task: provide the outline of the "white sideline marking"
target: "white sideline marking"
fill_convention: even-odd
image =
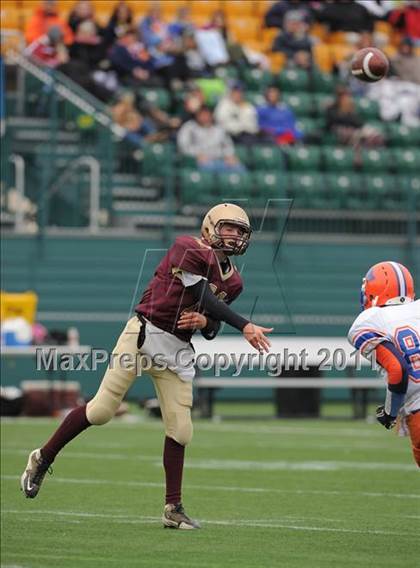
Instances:
[[[328,471],[351,470],[377,470],[398,471],[415,472],[417,469],[415,465],[380,462],[322,461],[291,461],[287,460],[267,461],[235,460],[220,460],[215,459],[205,460],[194,458],[188,458],[185,465],[191,469],[213,470],[284,471]],[[162,456],[129,455],[116,453],[72,452],[62,453],[61,459],[71,459],[76,458],[80,459],[115,460],[133,460],[151,463],[155,467],[162,468]],[[21,450],[4,450],[2,454],[17,455],[26,455],[28,451]]]
[[[245,425],[241,426],[230,424],[223,424],[214,422],[208,423],[197,421],[195,424],[195,431],[228,432],[241,434],[246,433],[248,434],[299,435],[323,436],[336,437],[338,433],[341,436],[352,437],[357,436],[363,438],[375,437],[376,438],[383,438],[384,434],[383,430],[367,429],[363,429],[365,423],[359,428],[336,428],[337,424],[332,423],[330,428],[326,430],[315,425],[301,426],[265,426],[257,425],[253,426]],[[129,429],[141,427],[147,429],[158,430],[162,431],[162,422],[156,422],[146,421],[141,416],[134,422],[124,422],[123,419],[118,419],[107,424],[103,427],[113,429]],[[9,424],[27,426],[36,426],[53,425],[59,422],[55,419],[2,418],[3,424]]]
[[[202,522],[207,525],[226,526],[236,526],[246,528],[271,528],[276,529],[280,528],[288,530],[324,532],[330,532],[367,535],[365,534],[377,535],[413,537],[418,536],[417,533],[397,533],[393,531],[362,529],[352,529],[329,527],[296,525],[284,523],[284,519],[271,519],[251,520],[245,519],[223,520],[215,520],[203,519]],[[114,523],[144,524],[161,522],[161,517],[126,515],[119,515],[100,513],[91,513],[67,511],[47,510],[22,510],[6,509],[2,512],[8,514],[26,515],[30,514],[37,515],[90,518],[95,518],[106,519]]]
[[[187,490],[212,491],[248,493],[255,493],[259,494],[264,493],[272,494],[315,495],[336,496],[347,495],[365,497],[370,497],[406,499],[420,499],[420,494],[400,493],[364,492],[352,491],[326,490],[292,490],[275,488],[271,489],[259,487],[248,487],[200,485],[193,485],[189,484]],[[126,481],[119,481],[99,479],[67,478],[53,477],[48,482],[54,482],[70,484],[103,485],[107,485],[123,487],[146,487],[163,489],[165,484],[154,482]],[[21,476],[13,475],[1,475],[1,479],[17,481]]]

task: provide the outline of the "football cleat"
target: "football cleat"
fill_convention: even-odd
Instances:
[[[413,278],[408,269],[400,263],[389,261],[378,263],[370,268],[362,282],[361,295],[361,301],[362,309],[367,309],[375,306],[379,307],[387,305],[399,305],[413,301],[415,297],[414,284]]]
[[[43,458],[40,449],[34,449],[29,455],[27,465],[25,470],[21,477],[21,489],[27,498],[34,498],[37,496],[46,473],[52,473],[52,469],[49,462]]]
[[[185,512],[183,507],[181,503],[177,504],[166,504],[163,512],[162,521],[165,528],[169,528],[189,530],[194,529],[199,529],[202,527],[198,521],[190,519]]]

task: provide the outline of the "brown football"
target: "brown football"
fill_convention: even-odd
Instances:
[[[380,80],[386,76],[389,68],[389,63],[387,57],[381,50],[371,47],[373,48],[365,48],[358,51],[353,57],[351,65],[351,72],[353,76],[362,81],[367,82],[375,82]]]

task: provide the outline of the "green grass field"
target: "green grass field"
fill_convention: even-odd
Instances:
[[[160,422],[140,418],[136,423],[115,420],[107,426],[90,429],[65,449],[54,465],[54,474],[46,480],[41,492],[35,500],[24,499],[17,484],[29,450],[39,446],[54,428],[57,421],[24,419],[4,422],[2,426],[2,567],[122,567],[139,566],[160,567],[179,566],[209,568],[224,567],[347,568],[379,566],[412,568],[420,566],[420,474],[413,462],[407,439],[400,439],[376,425],[344,420],[263,421],[234,419],[217,423],[196,420],[194,441],[188,450],[184,483],[184,503],[188,513],[202,520],[203,531],[164,531],[160,522],[163,498],[163,471],[161,465],[162,432]]]

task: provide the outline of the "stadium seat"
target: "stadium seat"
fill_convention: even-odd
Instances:
[[[182,170],[180,174],[180,196],[182,203],[187,204],[199,203],[200,204],[207,204],[214,201],[217,191],[217,187],[215,174],[196,170]]]
[[[237,157],[240,161],[243,164],[248,168],[252,168],[253,164],[253,159],[250,150],[248,146],[239,144],[235,144],[235,153]]]
[[[282,98],[283,102],[293,110],[297,115],[302,116],[300,115],[307,116],[312,114],[313,108],[313,102],[312,97],[310,94],[303,92],[297,93],[283,93]]]
[[[264,94],[259,92],[247,92],[246,95],[246,99],[256,107],[264,105],[266,101],[265,100]]]
[[[292,68],[287,68],[280,72],[277,78],[277,83],[281,90],[294,93],[297,91],[306,91],[308,88],[308,73],[304,70]]]
[[[322,72],[326,73],[330,73],[333,69],[333,61],[330,46],[321,42],[317,43],[313,46],[313,53],[314,61],[316,65]]]
[[[253,172],[253,181],[252,202],[258,203],[263,202],[265,203],[267,199],[277,199],[286,197],[287,176],[284,172],[280,173],[276,171],[263,172]]]
[[[142,170],[142,174],[157,177],[162,177],[167,174],[168,174],[174,163],[174,148],[172,144],[166,143],[165,144],[159,143],[156,143],[144,146],[143,153],[143,159],[141,163]]]
[[[377,102],[371,100],[366,97],[362,97],[355,100],[357,110],[363,118],[370,120],[375,120],[379,119],[379,107]]]
[[[139,90],[139,94],[143,96],[149,103],[162,110],[168,111],[170,106],[170,98],[169,94],[167,90],[162,88],[148,88]]]
[[[285,162],[284,157],[279,147],[274,145],[265,146],[263,145],[255,145],[251,147],[251,157],[254,169],[256,170],[265,171],[269,170],[278,172],[285,169]]]
[[[323,174],[315,171],[310,171],[303,173],[292,173],[289,178],[289,189],[291,197],[294,199],[294,207],[311,208],[324,208],[329,207],[331,203],[328,197],[328,193]]]
[[[312,134],[319,134],[323,133],[323,120],[320,118],[303,117],[299,117],[296,124],[299,130],[303,132],[305,135]]]
[[[385,172],[389,169],[391,162],[392,156],[390,156],[389,151],[385,149],[380,148],[378,149],[365,149],[362,154],[362,167],[363,171],[368,172]]]
[[[300,171],[317,170],[320,168],[321,154],[320,148],[316,146],[301,145],[303,146],[292,146],[285,148],[288,159],[289,166],[292,171]]]
[[[242,71],[242,78],[247,88],[252,91],[257,91],[262,92],[264,88],[268,86],[272,81],[272,75],[270,72],[257,68],[244,67]]]
[[[209,19],[215,11],[220,10],[222,6],[220,0],[195,0],[188,2],[190,8],[193,15],[207,16]],[[162,3],[164,4],[167,2],[166,1]]]
[[[220,66],[222,67],[217,67],[215,70],[215,76],[220,79],[224,80],[226,82],[233,81],[237,79],[238,77],[238,71],[236,67],[230,66]]]
[[[398,123],[389,123],[387,126],[387,139],[390,145],[398,147],[399,146],[412,146],[420,144],[420,135],[419,128],[411,128],[405,125]]]
[[[246,18],[253,17],[255,12],[255,4],[254,0],[245,0],[237,1],[225,0],[221,2],[221,8],[224,12],[228,18]]]
[[[371,209],[375,209],[392,210],[396,208],[401,209],[402,202],[401,193],[396,185],[395,176],[389,175],[367,175],[364,179],[364,186],[366,190],[366,198],[365,205]]]
[[[354,158],[353,149],[346,147],[329,147],[325,146],[323,150],[326,169],[328,171],[338,171],[351,170],[353,167]]]
[[[286,57],[283,53],[277,52],[279,53],[268,53],[267,56],[270,62],[270,68],[272,73],[279,73],[284,66],[286,61]]]
[[[348,200],[355,196],[359,196],[359,201],[360,207],[362,202],[364,189],[363,178],[360,174],[356,174],[352,172],[342,172],[338,174],[325,174],[325,180],[329,190],[330,199],[337,205],[337,207],[347,208]]]
[[[310,82],[314,91],[318,93],[331,93],[334,91],[334,87],[336,83],[336,80],[332,74],[318,71],[314,70],[310,78]]]
[[[315,93],[313,96],[313,102],[315,113],[319,116],[323,117],[328,106],[332,104],[334,100],[334,97],[331,93],[330,95],[322,93]]]
[[[260,34],[261,26],[260,20],[255,18],[236,18],[238,17],[228,20],[229,35],[233,38],[233,40],[239,43],[245,43],[249,39],[254,40],[258,40]]]
[[[241,173],[223,173],[217,174],[217,181],[219,188],[219,193],[222,199],[241,198],[250,198],[252,187],[252,179],[251,174],[247,172]]]
[[[393,151],[394,161],[394,165],[397,172],[402,174],[409,172],[417,173],[417,175],[419,171],[420,157],[420,148],[411,147],[404,149],[396,149]]]

